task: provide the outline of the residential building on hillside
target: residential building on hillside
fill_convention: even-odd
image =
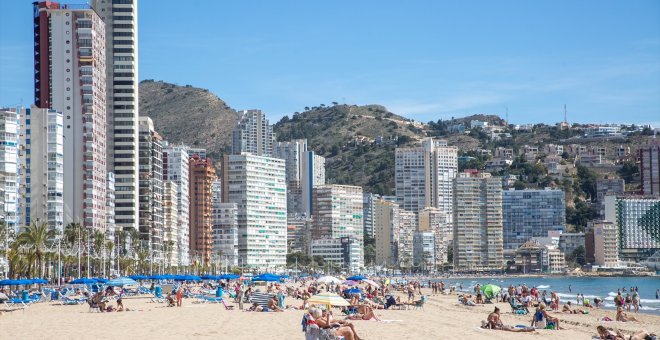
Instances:
[[[154,129],[153,121],[148,117],[139,117],[139,230],[142,249],[148,249],[153,261],[162,262],[164,258],[163,248],[164,236],[163,213],[163,163],[162,146],[163,142],[162,138]]]
[[[504,243],[504,249],[514,250],[533,237],[539,237],[546,236],[549,231],[564,231],[566,222],[565,213],[566,209],[565,204],[565,194],[562,190],[546,188],[547,189],[532,189],[518,190],[510,189],[502,192],[502,212]]]
[[[106,144],[107,164],[107,170],[115,173],[116,185],[115,222],[121,228],[138,228],[139,218],[138,212],[139,208],[138,200],[139,190],[138,168],[139,158],[138,154],[139,106],[138,45],[138,0],[92,0],[91,6],[105,24],[105,61],[105,76],[107,87],[105,101],[106,106],[107,140]]]
[[[189,157],[186,146],[173,146],[165,141],[163,144],[163,181],[171,181],[176,184],[177,193],[176,200],[177,220],[176,224],[177,228],[172,232],[177,232],[172,236],[176,244],[174,248],[177,254],[172,256],[177,266],[187,266],[190,262],[189,245],[190,219],[189,221],[190,207],[190,202],[189,181],[190,177],[189,166]]]
[[[660,197],[627,197],[605,196],[605,221],[614,222],[618,232],[619,257],[621,260],[638,262],[650,256],[660,249]]]
[[[457,151],[456,147],[449,147],[445,141],[426,138],[420,147],[402,148],[397,148],[395,154],[395,180],[397,200],[402,209],[417,212],[426,207],[432,207],[439,208],[446,212],[451,222],[452,214],[453,191],[452,181],[456,176],[458,168]]]
[[[654,139],[639,149],[639,160],[640,164],[639,168],[640,172],[642,191],[642,195],[653,196],[660,196],[660,142]]]
[[[488,173],[471,174],[462,172],[454,181],[454,219],[453,223],[454,243],[454,270],[466,271],[499,270],[503,265],[503,230],[502,207],[502,186],[500,178],[493,177]]]
[[[396,266],[398,262],[399,223],[399,206],[394,202],[388,201],[381,199],[376,199],[374,203],[373,217],[374,223],[375,245],[376,251],[376,265],[383,266]]]
[[[236,126],[232,132],[232,154],[239,155],[243,153],[249,153],[254,155],[271,157],[273,153],[273,145],[275,142],[275,135],[273,132],[273,128],[269,123],[265,114],[260,110],[243,110]]]
[[[287,210],[286,187],[286,170],[285,161],[280,159],[248,154],[240,155],[224,155],[222,168],[223,202],[238,204],[238,241],[239,265],[264,270],[286,266],[287,240]]]
[[[213,164],[210,158],[202,159],[197,155],[193,155],[189,161],[189,179],[190,209],[189,218],[190,223],[189,242],[189,250],[191,258],[205,265],[210,265],[212,258],[213,242],[212,189],[212,185],[217,178]]]
[[[12,189],[2,185],[5,192],[6,203],[14,201],[13,206],[19,209],[20,220],[19,225],[24,228],[28,226],[33,222],[47,222],[50,229],[60,232],[64,232],[64,203],[63,199],[64,187],[64,160],[63,156],[64,130],[62,113],[49,109],[41,109],[34,106],[20,109],[20,149],[18,157],[20,161],[20,183]],[[9,175],[15,171],[16,145],[13,140],[16,135],[16,113],[4,114],[0,117],[5,139],[1,142],[4,147],[4,157],[0,156],[4,164],[4,174],[2,178],[16,179],[16,173]],[[14,227],[11,222],[15,222],[14,215],[5,215],[5,222]],[[10,203],[7,207],[13,210]],[[18,196],[18,206],[15,201]],[[17,196],[16,188],[20,191]]]
[[[604,179],[597,180],[596,185],[597,200],[599,209],[599,213],[601,217],[604,216],[604,200],[605,196],[617,196],[625,194],[625,180],[618,178],[606,178]]]
[[[63,153],[64,175],[64,224],[79,222],[86,228],[92,228],[105,231],[107,161],[106,144],[106,87],[105,24],[96,12],[88,5],[66,5],[53,2],[34,2],[34,49],[35,105],[40,108],[51,109],[62,112],[64,129],[64,149]]]

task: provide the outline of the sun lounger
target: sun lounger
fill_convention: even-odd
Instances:
[[[513,297],[509,299],[509,303],[512,309],[512,313],[517,314],[528,314],[529,312],[527,308],[521,305],[518,305],[515,301]]]
[[[424,305],[427,299],[428,298],[424,295],[423,294],[418,302],[417,300],[413,306],[414,309],[424,309]]]

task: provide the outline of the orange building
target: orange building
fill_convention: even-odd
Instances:
[[[199,259],[205,265],[210,263],[212,251],[212,185],[216,178],[216,173],[210,158],[202,159],[196,154],[190,158],[189,169],[189,184],[190,206],[189,210],[190,218],[190,227],[189,240],[190,254],[194,260]]]

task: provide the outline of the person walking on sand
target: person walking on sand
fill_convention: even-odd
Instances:
[[[177,307],[181,307],[182,306],[183,292],[183,287],[184,286],[180,285],[177,291],[176,296],[176,305]]]

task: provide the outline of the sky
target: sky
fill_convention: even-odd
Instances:
[[[612,0],[462,1],[398,1],[380,0],[294,1],[140,0],[139,5],[139,78],[159,80],[209,89],[236,109],[262,108],[273,121],[309,106],[335,102],[360,105],[382,104],[395,113],[423,122],[482,113],[504,116],[507,109],[511,123],[553,123],[563,120],[563,106],[568,105],[568,122],[615,123],[650,123],[660,127],[660,0],[616,1]],[[0,23],[0,106],[29,105],[33,99],[32,0],[2,0],[3,19]]]

